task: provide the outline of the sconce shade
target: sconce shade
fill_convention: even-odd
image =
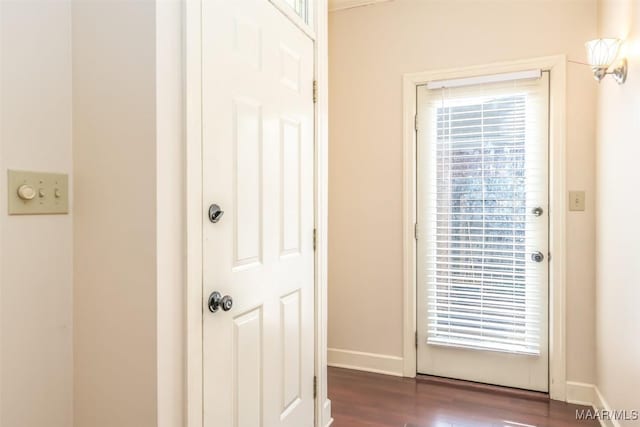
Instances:
[[[589,41],[585,45],[587,51],[589,64],[594,68],[607,68],[614,62],[618,54],[618,51],[622,40],[613,38],[604,38],[602,39],[597,39]]]

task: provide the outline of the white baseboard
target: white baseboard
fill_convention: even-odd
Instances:
[[[589,406],[594,406],[595,392],[595,386],[591,384],[579,382],[567,381],[566,384],[566,401],[569,403],[582,405]]]
[[[333,419],[331,415],[331,402],[328,398],[324,403],[323,408],[323,420],[327,420],[324,426],[324,427],[328,427],[332,425],[334,420]]]
[[[596,386],[594,389],[594,401],[593,406],[598,410],[605,410],[611,413],[611,408],[602,395]],[[619,421],[613,419],[609,420],[600,419],[601,426],[606,427],[620,427]]]
[[[379,354],[329,348],[328,351],[328,366],[351,369],[370,372],[396,376],[403,376],[403,358],[401,357]]]
[[[611,408],[606,401],[596,386],[592,384],[577,382],[567,381],[566,386],[566,399],[568,403],[590,406],[599,411],[606,411],[611,412]],[[598,419],[602,427],[620,427],[620,423],[615,420]]]

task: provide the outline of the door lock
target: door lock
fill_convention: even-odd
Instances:
[[[224,212],[218,204],[214,204],[210,205],[208,213],[209,219],[212,223],[217,223],[221,219],[224,214]]]
[[[233,298],[227,295],[223,297],[219,292],[215,291],[210,294],[208,301],[208,308],[212,313],[216,313],[220,309],[226,312],[230,310],[233,306]]]
[[[533,211],[531,211],[534,216],[539,217],[543,214],[543,208],[541,207],[536,207],[531,210]]]

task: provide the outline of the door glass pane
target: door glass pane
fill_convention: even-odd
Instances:
[[[525,186],[525,95],[518,94],[496,97],[473,99],[459,105],[437,108],[437,179],[438,191],[435,200],[437,217],[435,280],[430,282],[434,315],[430,327],[429,342],[453,343],[503,349],[527,348],[525,275],[526,271],[525,246],[526,191]]]
[[[292,8],[298,16],[302,18],[304,22],[308,24],[308,14],[309,0],[284,0],[286,4]]]
[[[419,221],[426,234],[421,254],[426,290],[427,344],[452,346],[538,355],[541,351],[543,315],[546,310],[543,288],[546,284],[546,267],[532,255],[547,253],[546,220],[531,213],[535,207],[547,207],[546,108],[546,93],[536,81],[493,84],[452,89],[438,89],[430,92],[429,145],[418,149],[426,149],[427,178]]]

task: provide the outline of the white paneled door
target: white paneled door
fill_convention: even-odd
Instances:
[[[204,0],[202,4],[203,112],[203,238],[203,304],[204,426],[209,427],[312,427],[314,422],[314,256],[313,239],[314,153],[313,42],[268,0]]]
[[[417,162],[418,193],[417,214],[417,276],[418,372],[433,375],[548,392],[548,269],[549,205],[548,186],[549,72],[532,71],[522,73],[436,82],[418,87]]]

